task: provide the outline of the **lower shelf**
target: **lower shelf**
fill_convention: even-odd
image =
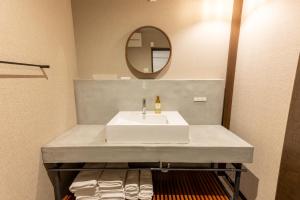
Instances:
[[[180,172],[171,171],[167,173],[153,171],[153,179],[154,193],[153,200],[228,200],[230,199],[227,193],[222,184],[219,180],[217,176],[214,172],[188,172],[184,171]],[[74,196],[69,195],[62,200],[75,200]]]
[[[153,172],[153,176],[154,194],[153,200],[229,200],[229,197],[225,189],[224,189],[217,176],[214,172],[176,172],[172,171],[167,173],[157,172]]]

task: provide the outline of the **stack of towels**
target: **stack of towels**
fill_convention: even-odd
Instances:
[[[153,195],[153,190],[152,177],[151,170],[141,170],[140,173],[140,191],[138,197],[139,199],[144,200],[151,200]]]
[[[81,171],[77,176],[72,184],[69,189],[75,196],[77,200],[125,200],[125,198],[129,200],[151,200],[153,195],[153,191],[152,178],[151,170],[142,170],[112,169],[105,169],[103,170]],[[89,164],[84,167],[87,168],[96,168],[100,169],[105,167],[100,164],[93,165]]]
[[[125,187],[125,198],[129,200],[138,200],[139,188],[139,170],[129,170],[127,173],[127,175]]]
[[[99,188],[97,182],[99,176],[101,172],[97,171],[81,171],[77,176],[72,184],[69,189],[70,189],[71,192],[75,194],[76,200],[99,200],[98,195],[99,197]]]
[[[106,169],[108,170],[104,170],[98,181],[98,183],[100,191],[99,195],[101,200],[124,200],[125,198],[124,190],[124,186],[127,170],[117,169]]]

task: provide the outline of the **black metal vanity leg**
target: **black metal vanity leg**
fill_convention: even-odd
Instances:
[[[240,170],[235,172],[235,176],[234,189],[233,196],[232,200],[239,200],[240,184],[241,173],[240,169],[242,168],[242,164],[239,163],[234,165],[237,170]]]
[[[54,186],[55,200],[62,200],[61,191],[61,175],[59,171],[52,172],[54,173]]]
[[[53,172],[55,173],[54,178],[54,186],[55,200],[62,200],[61,193],[61,181],[60,172],[56,171],[58,172]]]

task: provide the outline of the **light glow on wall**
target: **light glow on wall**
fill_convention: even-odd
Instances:
[[[226,20],[226,21],[231,19],[234,1],[235,0],[202,0],[200,4],[200,12],[202,16],[203,19],[210,20]],[[257,10],[271,0],[244,0],[243,11],[243,16],[246,17]]]
[[[202,18],[207,19],[212,20],[210,19],[219,20],[227,20],[231,19],[231,15],[233,6],[233,0],[202,0],[201,7]]]
[[[243,9],[244,16],[247,16],[254,12],[254,11],[258,9],[268,2],[269,1],[271,0],[244,0],[244,4]]]

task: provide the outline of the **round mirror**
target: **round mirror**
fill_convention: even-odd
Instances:
[[[126,50],[126,57],[128,66],[132,69],[144,74],[153,74],[158,73],[163,70],[163,68],[167,66],[170,60],[172,51],[170,41],[167,35],[163,31],[158,28],[150,26],[146,26],[137,29],[130,35],[127,41]]]

